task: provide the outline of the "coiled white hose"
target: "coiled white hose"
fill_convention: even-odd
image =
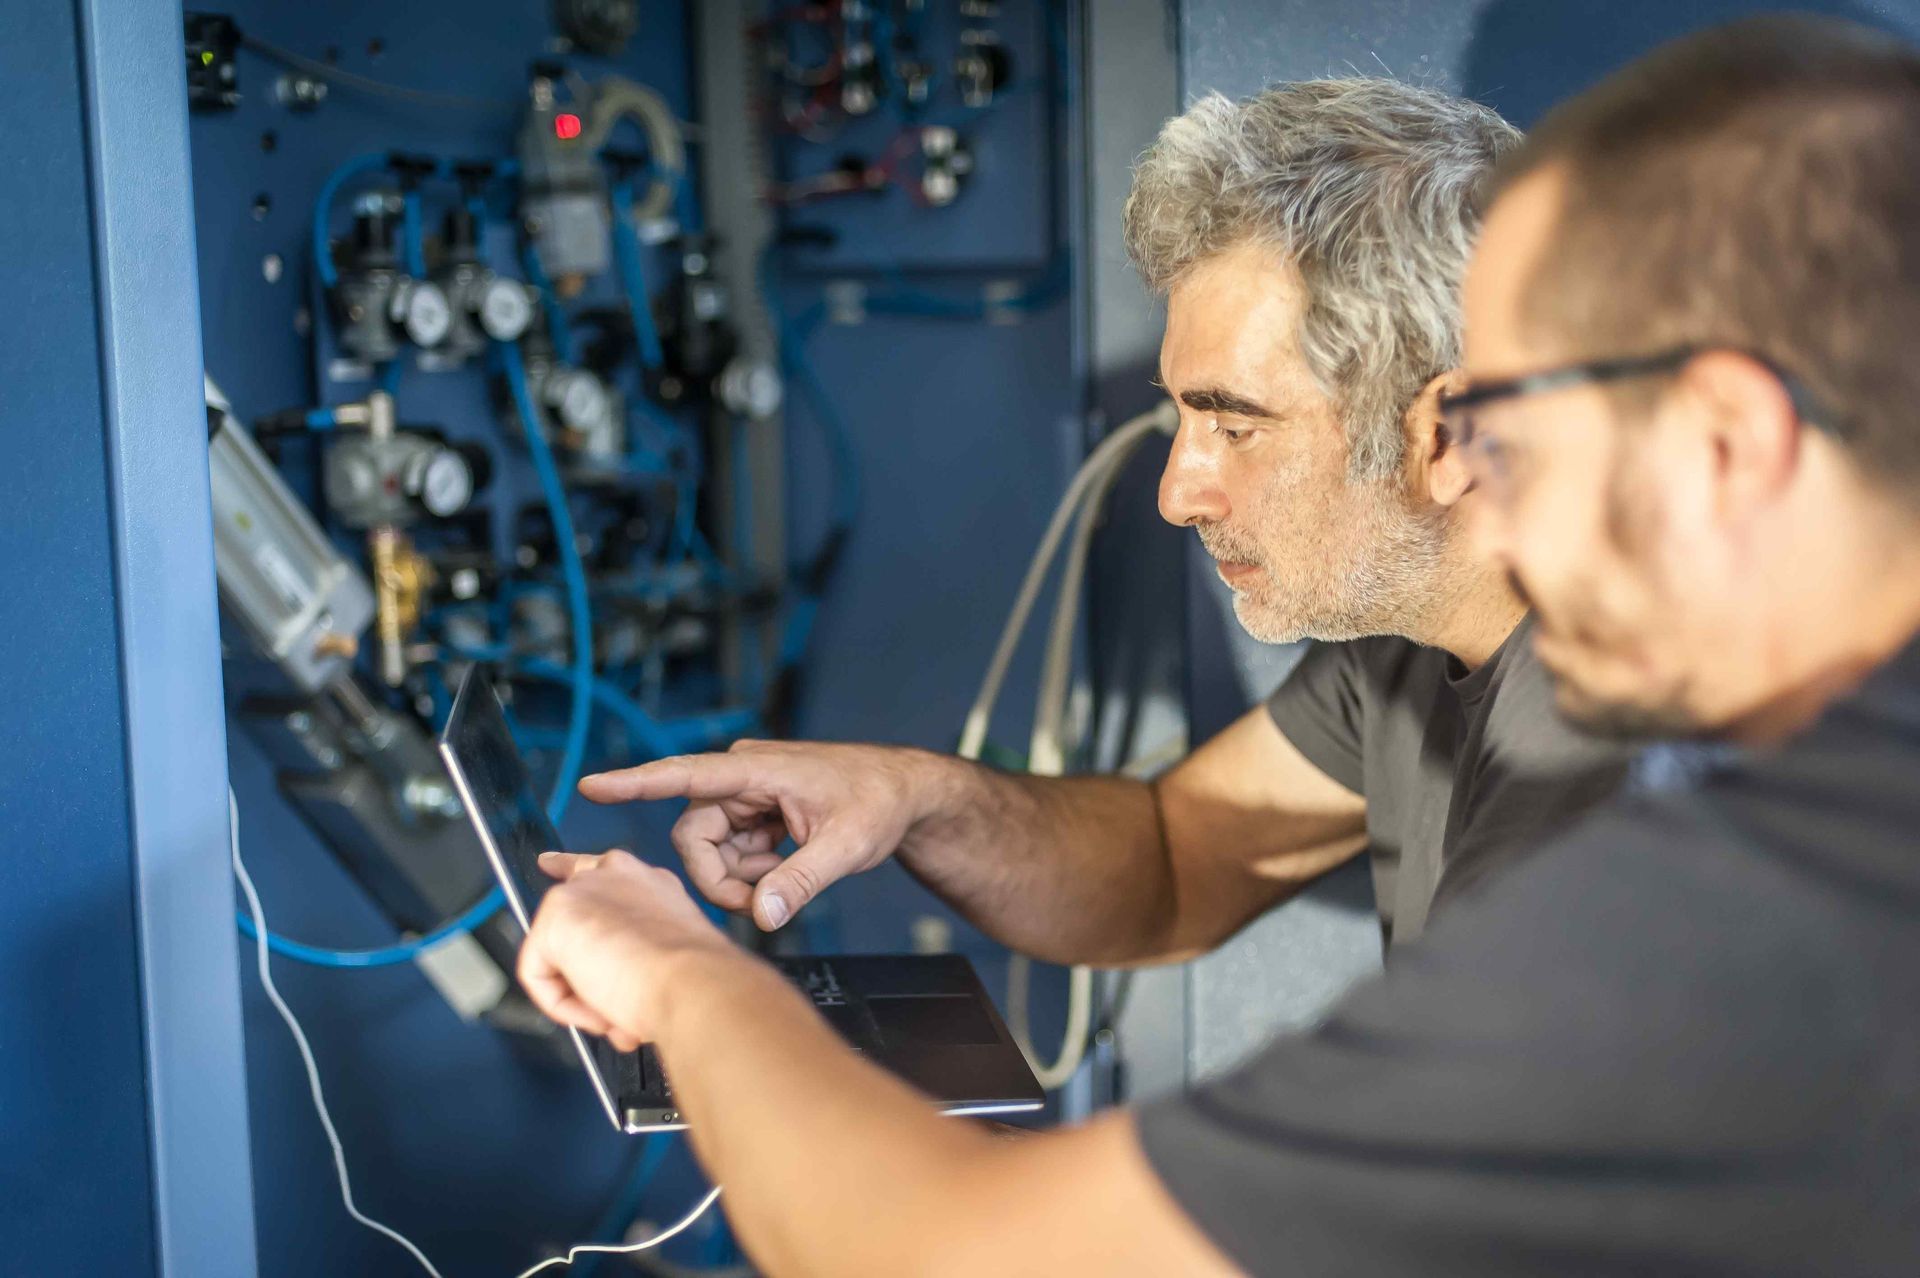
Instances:
[[[1059,591],[1045,649],[1029,753],[1029,770],[1036,775],[1057,776],[1065,770],[1064,724],[1072,666],[1074,636],[1087,560],[1105,502],[1130,457],[1152,432],[1173,435],[1179,422],[1173,403],[1165,402],[1118,427],[1094,449],[1075,475],[1052,516],[1027,571],[965,724],[958,752],[962,757],[977,760],[983,748],[994,708],[1042,583],[1077,512],[1078,521],[1059,584]],[[1089,967],[1070,968],[1066,1028],[1060,1053],[1051,1063],[1038,1060],[1031,1038],[1029,998],[1032,961],[1017,952],[1010,957],[1006,1010],[1011,1030],[1044,1089],[1055,1090],[1070,1080],[1081,1066],[1092,1018],[1093,974]]]

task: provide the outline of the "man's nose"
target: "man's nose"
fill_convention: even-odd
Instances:
[[[1176,435],[1159,485],[1158,506],[1164,519],[1177,526],[1192,526],[1222,522],[1230,513],[1230,505],[1221,482],[1219,456],[1196,440],[1197,430],[1191,422],[1183,421]]]

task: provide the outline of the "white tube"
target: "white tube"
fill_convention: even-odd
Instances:
[[[962,734],[959,755],[976,760],[984,746],[991,717],[1019,639],[1069,522],[1080,515],[1062,577],[1045,653],[1029,753],[1029,770],[1038,775],[1059,775],[1065,770],[1064,717],[1072,666],[1073,642],[1087,560],[1102,508],[1129,457],[1153,430],[1171,435],[1178,427],[1177,409],[1167,401],[1125,423],[1101,442],[1080,467],[1055,511],[1030,564]],[[1070,969],[1066,1026],[1060,1055],[1051,1062],[1040,1062],[1030,1037],[1030,959],[1015,952],[1010,956],[1006,1009],[1011,1032],[1045,1090],[1064,1086],[1080,1068],[1092,1019],[1093,975],[1090,968],[1076,965]]]
[[[1073,664],[1075,631],[1083,592],[1083,584],[1093,538],[1101,521],[1104,505],[1134,449],[1118,455],[1090,489],[1078,519],[1061,575],[1054,612],[1045,648],[1029,751],[1029,772],[1055,777],[1065,772],[1064,720]]]
[[[958,752],[964,758],[977,759],[985,742],[990,718],[1019,639],[1045,575],[1072,516],[1088,490],[1116,455],[1153,429],[1169,434],[1177,424],[1176,411],[1170,401],[1125,423],[1100,443],[1080,468],[1055,511],[1030,564],[978,694],[965,723]]]
[[[588,131],[582,141],[584,150],[599,151],[621,118],[634,119],[646,134],[653,165],[659,172],[643,195],[637,198],[630,212],[635,219],[643,222],[663,217],[673,210],[676,186],[686,166],[685,149],[678,119],[659,94],[628,79],[610,76],[602,79],[592,92],[588,109]],[[630,211],[618,210],[623,217]]]

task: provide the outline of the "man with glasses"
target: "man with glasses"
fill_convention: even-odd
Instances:
[[[844,1049],[770,968],[724,943],[672,875],[619,855],[551,859],[557,878],[523,950],[521,975],[538,1002],[563,1021],[660,1046],[705,1166],[725,1187],[734,1227],[767,1273],[1064,1274],[1901,1274],[1920,1266],[1920,448],[1920,363],[1907,347],[1920,328],[1920,55],[1849,25],[1777,18],[1720,28],[1671,45],[1562,108],[1507,168],[1466,286],[1468,383],[1445,414],[1482,490],[1481,535],[1540,609],[1536,641],[1567,710],[1592,723],[1711,735],[1724,747],[1603,808],[1436,919],[1427,936],[1309,1033],[1282,1039],[1234,1075],[1190,1095],[1010,1143],[943,1119]]]

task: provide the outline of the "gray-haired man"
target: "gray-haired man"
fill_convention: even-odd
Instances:
[[[1624,755],[1562,726],[1528,643],[1523,604],[1459,531],[1476,495],[1439,426],[1436,402],[1459,360],[1458,286],[1478,219],[1478,193],[1495,160],[1520,142],[1514,129],[1482,106],[1388,80],[1349,79],[1285,84],[1238,104],[1214,94],[1170,122],[1139,164],[1125,219],[1129,251],[1148,284],[1168,299],[1160,375],[1182,418],[1159,492],[1164,517],[1195,529],[1231,587],[1241,624],[1261,641],[1341,640],[1314,648],[1278,692],[1151,785],[1115,777],[1028,779],[920,751],[851,745],[746,743],[726,755],[671,760],[588,779],[581,790],[594,801],[692,798],[673,838],[696,885],[715,902],[776,929],[831,882],[897,854],[909,870],[991,936],[1043,960],[1106,965],[1166,961],[1206,951],[1329,869],[1369,848],[1383,933],[1394,943],[1419,935],[1432,905],[1614,788]],[[790,834],[799,849],[784,861],[773,850]]]

